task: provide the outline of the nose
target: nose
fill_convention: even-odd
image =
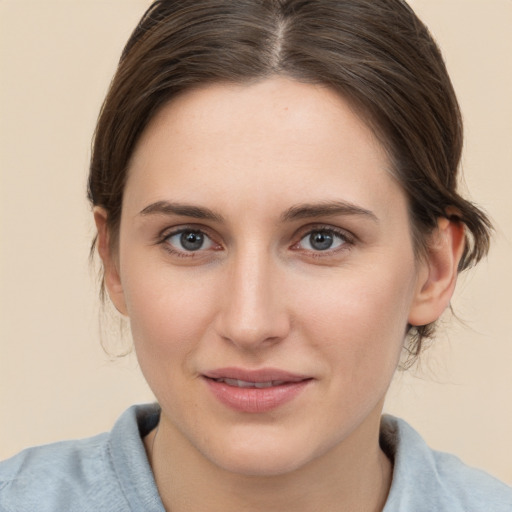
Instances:
[[[264,251],[248,250],[232,260],[226,273],[227,277],[224,282],[225,290],[219,307],[216,325],[218,335],[245,350],[257,350],[263,347],[274,344],[284,339],[289,333],[291,324],[287,304],[284,283],[277,264]]]

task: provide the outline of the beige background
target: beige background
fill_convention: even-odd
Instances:
[[[152,399],[132,357],[111,363],[100,347],[95,281],[87,266],[88,247],[93,232],[89,210],[84,198],[88,155],[95,119],[122,46],[147,4],[147,0],[64,0],[58,1],[0,0],[0,246],[0,459],[8,456],[27,446],[67,438],[86,436],[110,429],[117,416],[131,404]],[[509,323],[512,311],[512,198],[512,34],[512,0],[416,0],[412,3],[442,45],[464,113],[467,133],[464,166],[467,184],[472,196],[493,216],[497,229],[493,251],[487,261],[461,281],[453,306],[464,323],[447,317],[448,328],[425,357],[421,369],[397,376],[386,409],[409,420],[435,448],[455,452],[469,463],[482,467],[512,485],[512,337]]]

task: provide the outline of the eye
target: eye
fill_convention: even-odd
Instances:
[[[332,229],[316,229],[306,234],[295,247],[309,251],[324,251],[335,250],[347,243],[347,236]]]
[[[182,253],[202,251],[212,249],[216,247],[216,244],[203,232],[199,230],[187,229],[183,229],[181,230],[170,234],[165,237],[164,241],[172,251]]]

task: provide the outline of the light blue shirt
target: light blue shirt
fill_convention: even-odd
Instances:
[[[156,404],[130,407],[117,421],[112,431],[88,439],[62,442],[28,449],[0,464],[0,512],[165,512],[146,455],[142,438],[158,424],[160,410]],[[383,416],[381,432],[381,443],[387,454],[394,459],[393,481],[384,512],[512,512],[512,489],[482,471],[467,467],[456,457],[430,450],[418,434],[404,421],[388,416]]]

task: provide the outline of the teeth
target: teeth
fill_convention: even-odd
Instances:
[[[258,388],[267,388],[272,386],[273,384],[272,380],[271,382],[260,382],[254,383],[255,387]]]
[[[250,388],[255,387],[255,383],[241,380],[237,380],[237,386],[243,388]]]
[[[218,382],[223,382],[231,386],[243,388],[259,388],[259,389],[272,387],[273,386],[277,386],[281,385],[285,383],[285,381],[279,381],[257,382],[252,382],[236,379],[222,378],[214,379]]]

